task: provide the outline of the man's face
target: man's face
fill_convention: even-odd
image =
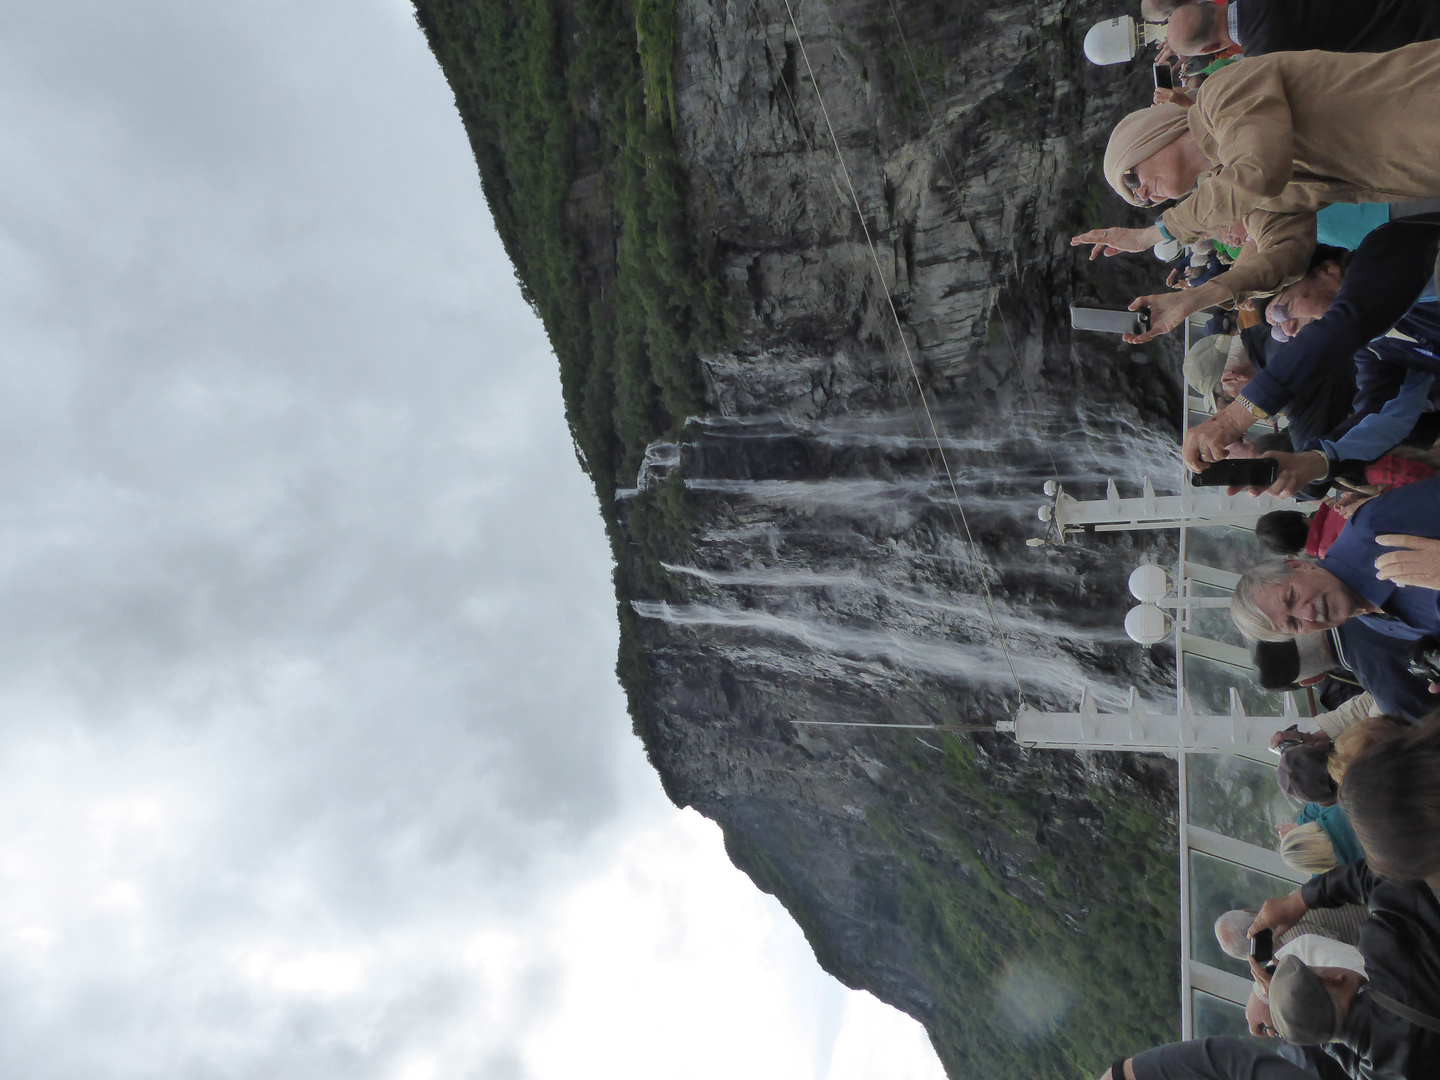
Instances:
[[[1288,636],[1325,630],[1340,625],[1366,607],[1362,599],[1329,572],[1315,565],[1298,560],[1287,560],[1293,571],[1289,576],[1277,583],[1261,586],[1255,593],[1257,604],[1277,631]]]
[[[1344,271],[1337,262],[1328,261],[1321,264],[1299,281],[1280,290],[1266,308],[1266,319],[1276,337],[1293,338],[1300,329],[1323,316],[1336,298],[1344,281]]]

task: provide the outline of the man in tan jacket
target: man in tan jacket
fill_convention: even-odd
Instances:
[[[1212,76],[1202,87],[1194,107],[1157,106],[1128,115],[1113,133],[1105,158],[1105,176],[1118,193],[1138,207],[1176,197],[1181,200],[1163,215],[1162,228],[1094,230],[1072,238],[1072,245],[1093,244],[1091,258],[1150,248],[1168,235],[1185,243],[1222,235],[1236,222],[1243,222],[1252,242],[1231,269],[1198,288],[1137,298],[1130,308],[1150,307],[1152,331],[1125,339],[1137,343],[1175,328],[1192,312],[1270,292],[1305,273],[1315,242],[1315,212],[1333,202],[1391,202],[1440,196],[1440,42],[1424,42],[1381,54],[1277,53],[1233,64]]]

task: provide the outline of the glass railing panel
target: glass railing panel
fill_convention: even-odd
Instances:
[[[1213,932],[1214,921],[1223,912],[1233,909],[1257,910],[1266,899],[1290,894],[1295,883],[1192,850],[1189,854],[1190,877],[1189,884],[1192,958],[1219,969],[1246,976],[1250,969],[1245,961],[1231,958],[1221,950]]]
[[[1234,625],[1228,607],[1216,608],[1194,608],[1189,614],[1188,628],[1191,633],[1215,641],[1248,649],[1248,642]],[[1213,593],[1221,590],[1209,590]]]
[[[1231,526],[1198,526],[1186,528],[1186,560],[1241,574],[1255,564],[1276,557],[1260,546],[1252,530]]]
[[[1252,681],[1249,671],[1205,657],[1186,652],[1184,659],[1185,684],[1194,710],[1205,714],[1228,714],[1230,710],[1229,690],[1233,686],[1240,692],[1242,703],[1250,715],[1281,717],[1284,707],[1284,695],[1263,690]],[[1284,725],[1277,724],[1277,730]]]
[[[1242,1006],[1199,990],[1192,990],[1193,1026],[1193,1038],[1204,1038],[1215,1036],[1247,1037],[1249,1034]]]
[[[1277,826],[1293,822],[1301,804],[1282,793],[1277,784],[1274,764],[1226,754],[1187,754],[1184,761],[1187,774],[1187,815],[1189,823],[1217,833],[1273,850],[1278,844]]]

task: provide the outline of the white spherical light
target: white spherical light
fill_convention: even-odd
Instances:
[[[1132,640],[1142,645],[1154,645],[1164,640],[1169,634],[1169,618],[1163,610],[1152,604],[1137,605],[1127,613],[1124,622],[1125,631]]]
[[[1096,24],[1086,35],[1083,46],[1085,54],[1090,61],[1098,65],[1107,65],[1127,62],[1135,56],[1138,48],[1135,20],[1128,14]]]
[[[1145,564],[1136,568],[1129,577],[1128,582],[1129,590],[1136,599],[1146,603],[1155,603],[1168,595],[1171,587],[1169,576],[1162,567],[1152,564]]]
[[[1043,488],[1044,494],[1049,497],[1055,497],[1060,492],[1060,485],[1055,479],[1045,481]]]
[[[1053,520],[1053,508],[1047,505],[1041,505],[1037,511],[1037,515],[1040,521],[1048,523]]]

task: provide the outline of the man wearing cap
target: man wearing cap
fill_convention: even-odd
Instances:
[[[1285,930],[1310,909],[1349,903],[1366,903],[1371,914],[1361,929],[1358,948],[1365,962],[1365,978],[1326,967],[1311,969],[1297,957],[1282,962],[1270,984],[1270,1011],[1281,1036],[1300,1045],[1335,1043],[1355,1053],[1373,1076],[1432,1079],[1440,1068],[1440,902],[1427,884],[1381,879],[1362,862],[1342,866],[1312,879],[1289,896],[1266,901],[1250,932]]]
[[[1440,197],[1440,125],[1428,120],[1440,114],[1440,43],[1424,42],[1382,53],[1280,52],[1235,63],[1211,76],[1200,89],[1194,106],[1158,105],[1128,114],[1113,131],[1104,159],[1105,179],[1131,205],[1146,206],[1169,199],[1180,200],[1163,215],[1162,226],[1094,230],[1072,237],[1072,245],[1093,244],[1091,257],[1146,250],[1169,236],[1184,243],[1221,235],[1241,221],[1255,247],[1245,251],[1229,270],[1197,288],[1136,298],[1130,308],[1150,308],[1151,331],[1125,338],[1135,344],[1176,328],[1194,311],[1272,291],[1305,272],[1316,241],[1316,211],[1334,202],[1389,202]]]
[[[1306,934],[1294,938],[1274,950],[1273,958],[1277,971],[1289,961],[1302,963],[1310,969],[1320,968],[1345,972],[1363,979],[1366,973],[1363,956],[1354,945],[1316,934]],[[1272,974],[1246,953],[1255,981],[1247,1008],[1247,1021],[1253,1016],[1254,1022],[1248,1025],[1253,1036],[1279,1036],[1293,1042],[1283,1034],[1275,1022],[1273,999],[1275,989]],[[1364,908],[1358,908],[1363,917]]]
[[[1440,310],[1433,279],[1440,239],[1440,218],[1430,216],[1393,221],[1370,232],[1354,252],[1322,245],[1316,248],[1304,277],[1280,290],[1265,310],[1275,338],[1285,341],[1237,397],[1215,417],[1185,433],[1183,452],[1187,465],[1195,471],[1224,457],[1224,448],[1257,421],[1310,398],[1340,370],[1354,385],[1353,418],[1343,426],[1310,431],[1293,441],[1298,451],[1322,451],[1326,460],[1312,459],[1306,482],[1328,475],[1338,461],[1377,457],[1409,433],[1420,413],[1429,405],[1434,377],[1440,373]],[[1369,426],[1368,442],[1350,433],[1362,421]],[[1365,419],[1384,414],[1387,424]],[[1336,441],[1348,435],[1347,446],[1337,448]]]

